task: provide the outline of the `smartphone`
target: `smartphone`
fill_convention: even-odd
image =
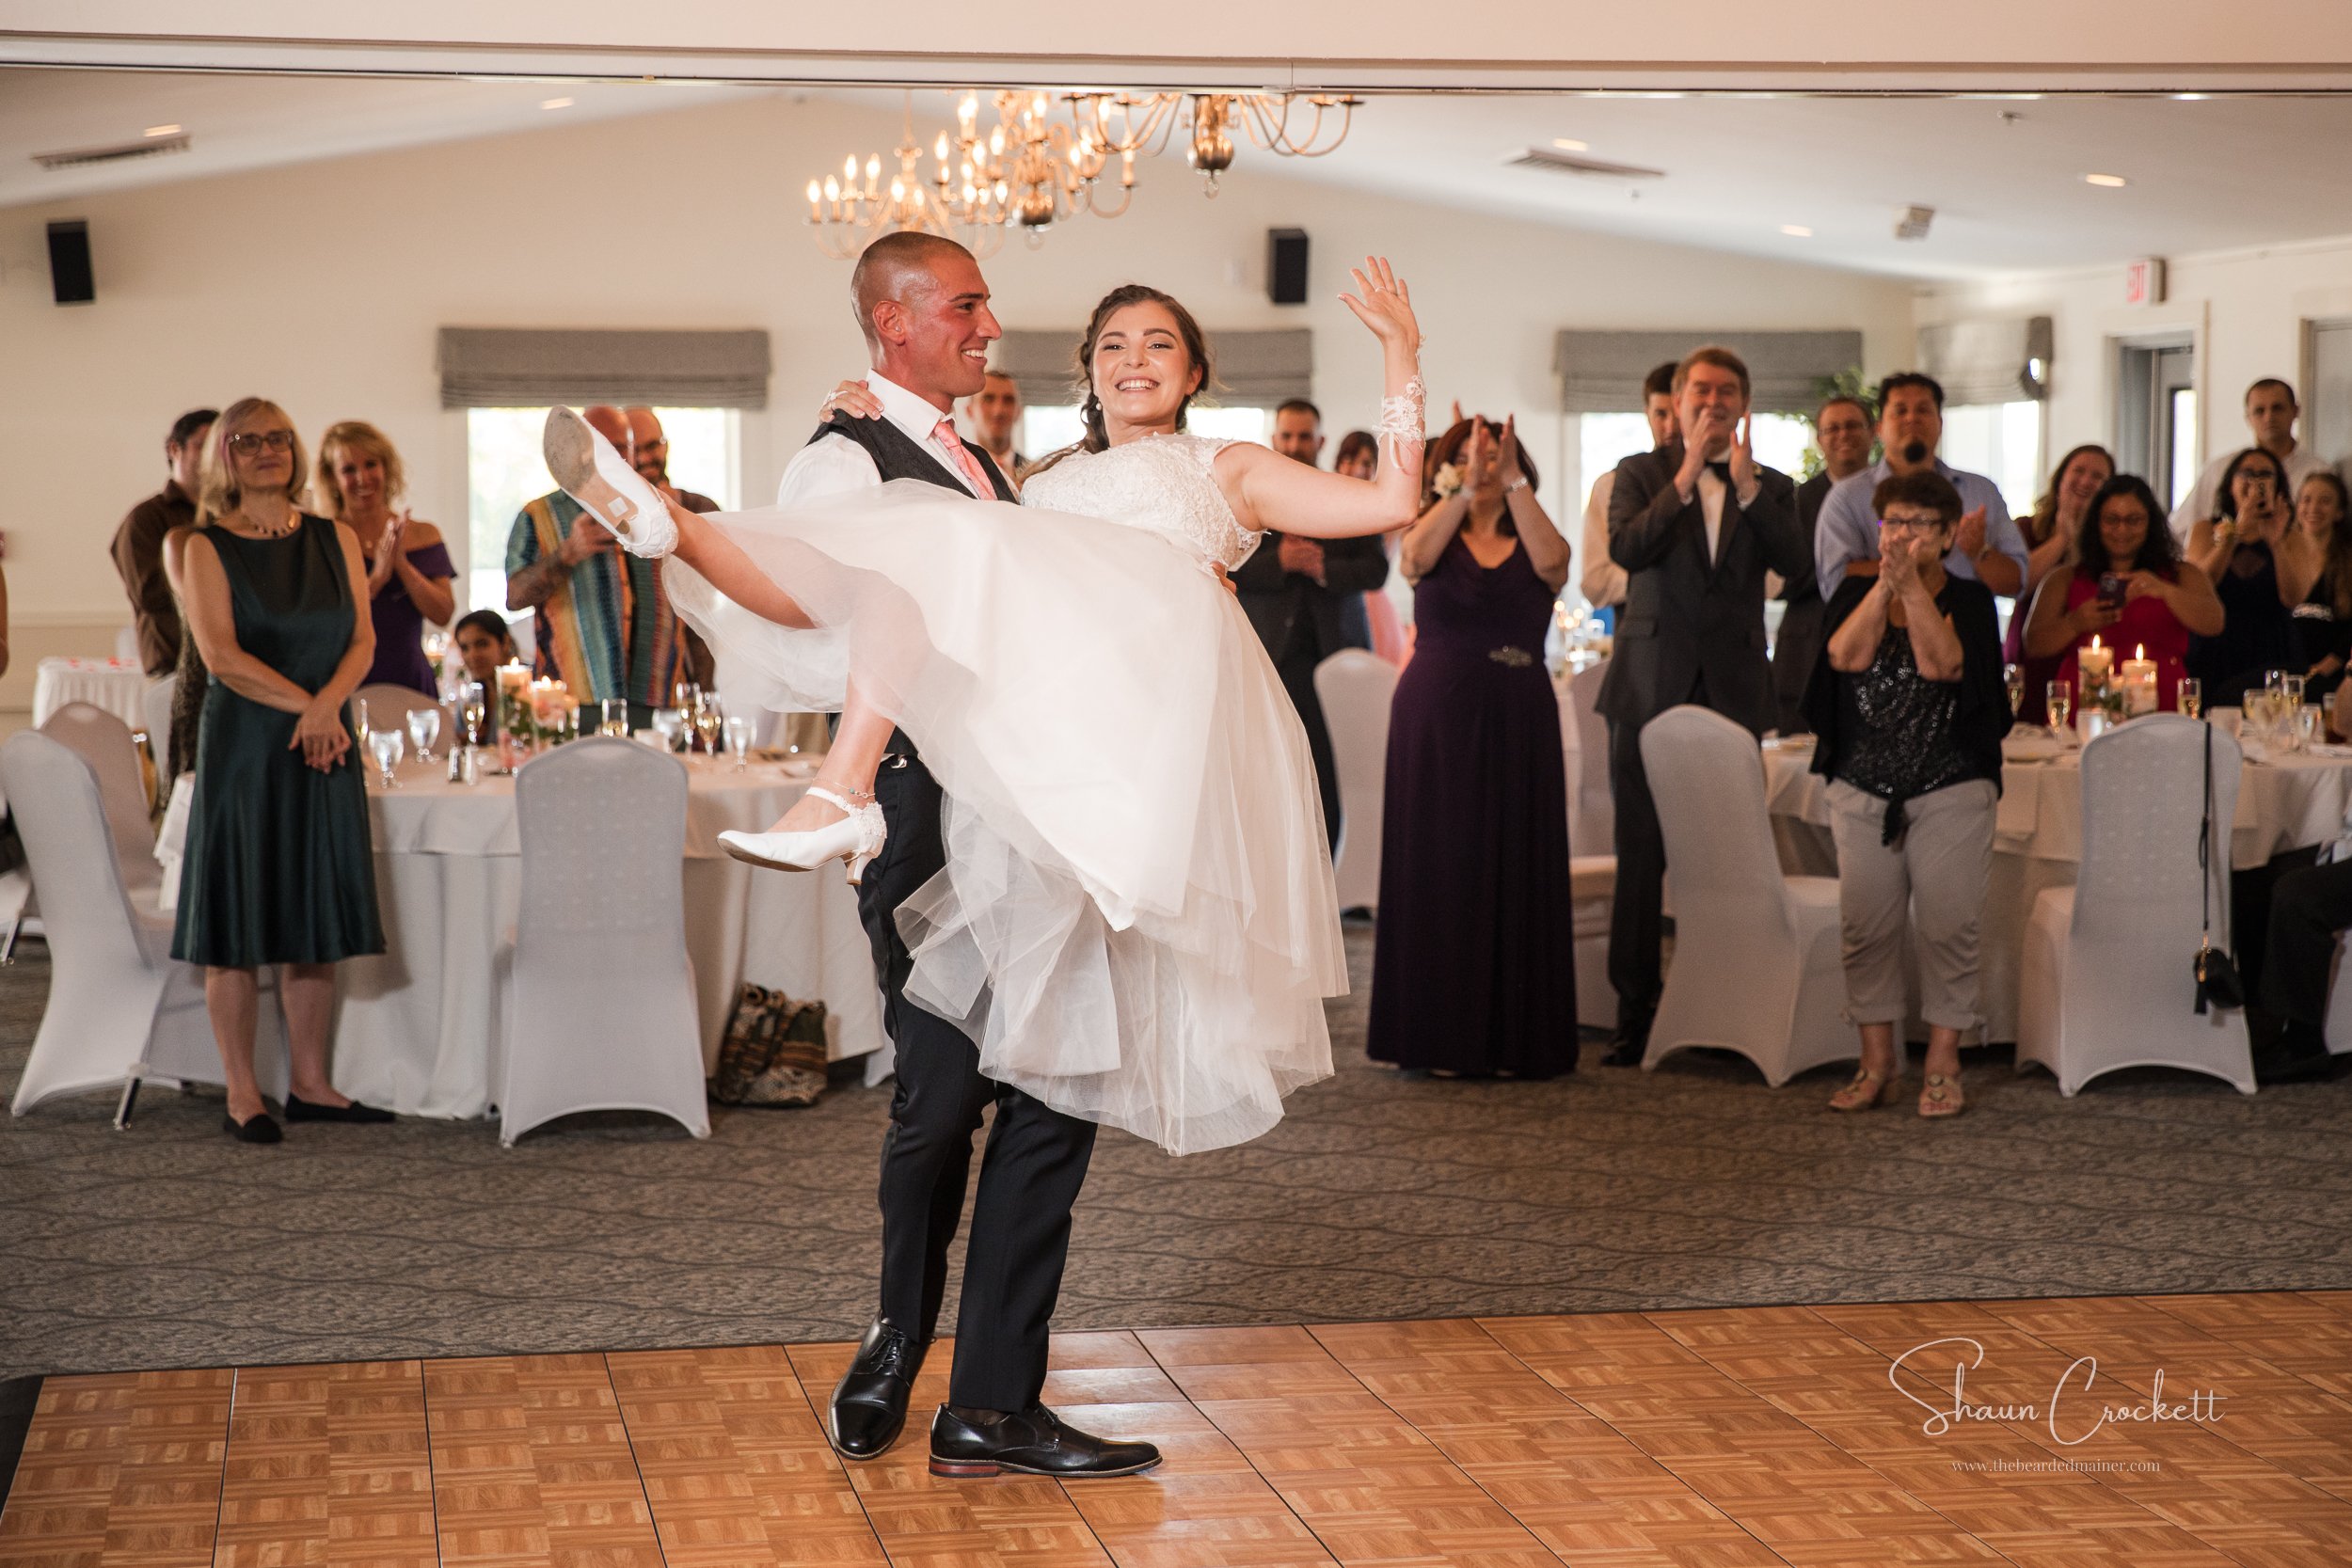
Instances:
[[[2113,573],[2105,573],[2098,579],[2098,598],[2104,604],[2121,607],[2126,600],[2126,582],[2122,576]]]

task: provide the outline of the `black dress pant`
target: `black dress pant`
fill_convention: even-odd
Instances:
[[[1785,736],[1809,733],[1811,727],[1802,712],[1804,694],[1824,641],[1825,604],[1818,593],[1809,593],[1787,602],[1772,657],[1772,678],[1777,732]]]
[[[1646,1033],[1661,991],[1662,911],[1665,856],[1662,834],[1639,749],[1639,725],[1613,721],[1608,724],[1611,777],[1613,797],[1615,871],[1607,970],[1616,994],[1619,1032],[1635,1037]]]
[[[2266,927],[2262,936],[2256,1005],[2279,1020],[2315,1032],[2324,1025],[2339,933],[2352,927],[2352,860],[2290,869],[2278,877],[2268,904]],[[2240,931],[2240,952],[2245,953],[2244,931]]]
[[[1294,646],[1278,664],[1278,673],[1298,715],[1308,739],[1327,832],[1327,849],[1335,853],[1342,824],[1340,795],[1330,737],[1312,676],[1321,657],[1310,647]]]
[[[977,1047],[963,1033],[903,996],[913,961],[895,920],[898,906],[944,865],[940,786],[917,759],[887,757],[875,784],[889,839],[861,882],[859,903],[884,997],[884,1022],[896,1047],[896,1085],[883,1146],[879,1196],[882,1218],[882,1317],[925,1341],[934,1334],[946,1290],[947,1251],[962,1212],[975,1133],[992,1102],[996,1116],[985,1147],[965,1263],[948,1400],[958,1405],[1019,1412],[1039,1402],[1046,1372],[1049,1325],[1066,1262],[1072,1209],[1087,1173],[1097,1128],[979,1073]]]

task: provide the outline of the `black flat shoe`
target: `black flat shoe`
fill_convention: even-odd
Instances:
[[[395,1118],[392,1112],[353,1101],[342,1107],[303,1101],[290,1091],[285,1098],[285,1115],[288,1122],[307,1121],[376,1124],[392,1122]]]
[[[1041,1404],[985,1425],[965,1420],[942,1404],[931,1426],[930,1473],[952,1479],[986,1478],[1008,1472],[1069,1480],[1133,1475],[1159,1465],[1162,1456],[1154,1445],[1142,1442],[1120,1442],[1094,1436],[1067,1425]]]
[[[849,1370],[835,1386],[830,1409],[829,1434],[835,1448],[847,1458],[862,1461],[879,1457],[898,1438],[904,1425],[913,1386],[928,1348],[883,1319],[877,1319],[868,1328]]]
[[[264,1110],[241,1123],[232,1116],[224,1114],[223,1130],[237,1140],[244,1143],[275,1145],[282,1141],[283,1133],[278,1122]]]
[[[1646,1038],[1621,1035],[1613,1037],[1601,1059],[1602,1064],[1613,1067],[1639,1067],[1645,1058],[1647,1045]]]

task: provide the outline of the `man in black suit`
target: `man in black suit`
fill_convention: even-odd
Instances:
[[[1664,843],[1638,747],[1641,729],[1656,715],[1685,703],[1708,706],[1760,735],[1773,721],[1763,613],[1766,571],[1789,578],[1811,569],[1808,542],[1798,525],[1789,478],[1755,462],[1748,422],[1750,385],[1745,364],[1727,348],[1697,348],[1677,366],[1673,387],[1680,436],[1661,451],[1627,457],[1616,468],[1610,515],[1610,556],[1628,572],[1627,596],[1597,705],[1609,725],[1617,863],[1608,970],[1618,997],[1618,1027],[1605,1062],[1636,1066],[1643,1057],[1661,990]]]
[[[1247,562],[1231,576],[1241,604],[1277,670],[1306,731],[1314,766],[1329,847],[1336,847],[1341,823],[1337,779],[1328,733],[1313,683],[1313,672],[1322,659],[1344,647],[1369,647],[1369,628],[1361,595],[1384,586],[1390,564],[1381,536],[1319,540],[1269,531]],[[1323,442],[1318,409],[1305,399],[1293,399],[1276,409],[1274,450],[1315,467]]]

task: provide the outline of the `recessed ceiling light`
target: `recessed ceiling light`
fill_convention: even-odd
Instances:
[[[178,124],[165,124],[146,128],[143,134],[145,137],[153,138],[181,135],[184,127]]]
[[[2180,102],[2200,102],[2208,100],[2212,95],[2207,93],[2200,92],[2182,92],[2171,95],[2174,100]]]
[[[557,110],[572,106],[576,101],[571,97],[557,97],[543,101],[540,106],[544,110]]]
[[[2109,173],[2089,173],[2083,177],[2086,183],[2105,188],[2121,188],[2126,186],[2128,182],[2124,177]]]
[[[1590,150],[1589,144],[1583,141],[1570,138],[1554,138],[1551,145],[1560,150],[1572,152],[1582,152]]]
[[[1785,224],[1780,227],[1780,232],[1790,237],[1808,238],[1813,236],[1814,231],[1810,227],[1793,224]]]

